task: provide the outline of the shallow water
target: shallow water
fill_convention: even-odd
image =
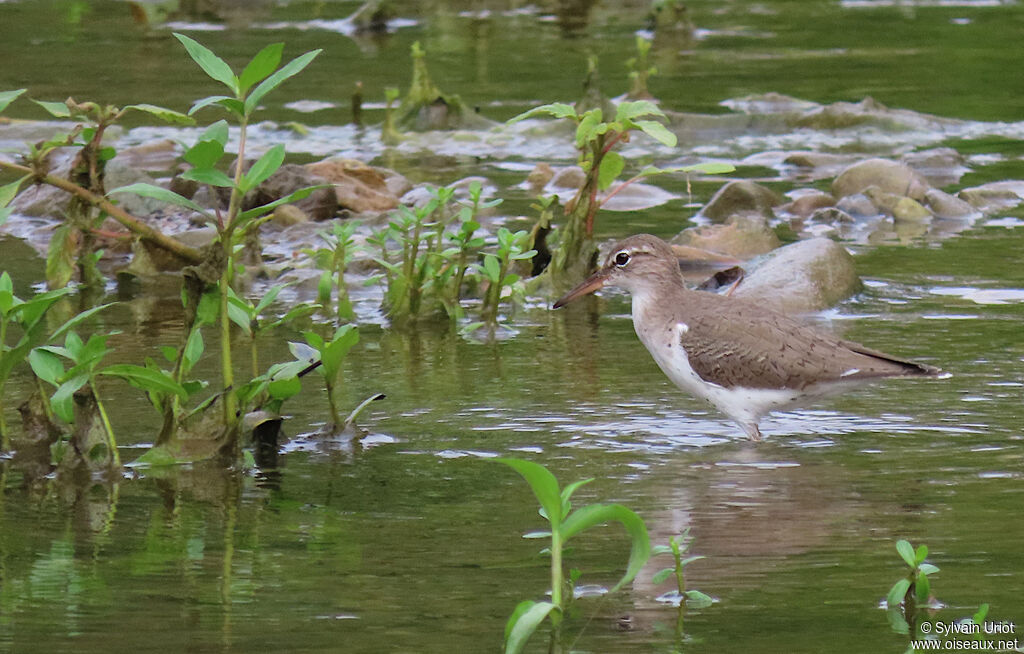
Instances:
[[[115,489],[22,488],[22,474],[4,465],[0,504],[0,651],[346,651],[359,652],[492,651],[500,647],[505,620],[518,600],[543,597],[548,577],[538,543],[519,536],[542,526],[525,483],[489,457],[508,454],[545,462],[563,482],[593,476],[577,502],[621,502],[642,514],[657,544],[690,527],[694,552],[708,557],[689,566],[687,582],[718,600],[711,608],[687,611],[682,651],[904,651],[907,640],[891,631],[879,604],[903,568],[893,545],[899,537],[926,544],[941,571],[932,582],[943,622],[969,616],[987,601],[991,617],[1024,625],[1022,437],[1024,240],[1019,210],[985,216],[956,235],[878,245],[851,243],[866,290],[821,318],[844,337],[952,371],[951,380],[883,384],[766,420],[764,443],[745,443],[737,427],[668,383],[633,334],[627,297],[611,292],[558,313],[536,307],[513,317],[516,337],[481,345],[432,328],[411,336],[369,324],[346,366],[346,405],[383,391],[362,422],[372,431],[358,446],[324,445],[303,437],[326,420],[327,403],[314,378],[287,408],[290,443],[252,474],[231,474],[197,465],[165,472],[136,471]],[[750,124],[707,131],[672,153],[634,142],[635,154],[667,163],[695,146],[701,156],[737,160],[775,148],[895,155],[944,144],[967,154],[968,171],[945,191],[1003,178],[1024,179],[1019,68],[1021,13],[1012,3],[761,2],[756,4],[692,2],[699,39],[659,51],[652,89],[671,110],[726,115],[722,101],[773,91],[820,103],[874,97],[886,105],[963,121],[948,127],[819,131]],[[360,78],[370,99],[407,82],[409,45],[421,39],[438,82],[500,121],[535,103],[574,99],[588,52],[597,52],[609,94],[625,91],[624,66],[646,3],[593,8],[584,27],[568,35],[553,10],[514,3],[398,3],[402,23],[380,41],[354,41],[334,30],[355,4],[290,2],[231,18],[231,29],[193,34],[238,61],[269,40],[286,40],[290,54],[325,46],[323,58],[268,103],[267,119],[308,123],[311,138],[286,137],[293,152],[373,156],[415,179],[446,183],[474,173],[491,178],[509,216],[528,211],[521,167],[540,159],[570,162],[568,142],[520,130],[507,139],[427,137],[385,154],[371,128],[358,137],[346,126],[348,90]],[[122,2],[0,2],[0,60],[23,63],[0,71],[0,89],[29,86],[35,98],[100,97],[114,103],[148,101],[180,109],[208,90],[164,29],[138,30]],[[655,561],[626,592],[579,601],[577,652],[661,652],[676,649],[676,611],[654,600],[669,588],[651,584]],[[96,326],[123,332],[114,338],[118,359],[137,362],[180,336],[176,290],[131,294]],[[720,182],[699,182],[687,199],[683,180],[659,182],[681,198],[649,211],[601,216],[602,238],[643,231],[674,235]],[[580,537],[570,561],[584,571],[582,584],[612,585],[626,562],[626,539],[612,526]],[[115,423],[127,460],[142,452],[159,426],[143,397],[115,382],[102,388],[116,403]],[[42,277],[42,262],[21,242],[3,238],[0,259],[22,294]],[[786,191],[804,182],[761,158],[737,172]],[[262,359],[286,358],[289,332],[266,338]],[[301,114],[284,105],[299,99],[333,102],[341,108]],[[172,133],[144,126],[125,136],[140,142]],[[26,379],[19,375],[9,387],[15,405]],[[265,144],[286,134],[267,125]],[[40,117],[20,102],[19,116]]]

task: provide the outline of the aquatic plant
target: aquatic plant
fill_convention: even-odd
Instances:
[[[888,592],[886,600],[888,618],[893,629],[899,633],[916,635],[919,605],[925,605],[930,601],[931,587],[929,576],[938,572],[939,568],[924,561],[928,555],[928,547],[922,544],[915,549],[908,541],[900,539],[896,544],[896,549],[907,568],[906,575],[894,583]]]
[[[684,568],[693,562],[706,557],[699,555],[684,556],[692,543],[689,536],[690,529],[686,528],[681,535],[670,538],[668,545],[657,545],[652,550],[652,556],[671,554],[673,558],[673,565],[660,570],[651,578],[654,584],[660,584],[671,577],[675,578],[676,589],[659,597],[658,600],[673,604],[678,608],[675,627],[675,638],[677,643],[682,643],[685,638],[685,614],[687,608],[705,608],[712,605],[714,599],[699,590],[687,589],[685,578]]]
[[[203,263],[188,271],[201,283],[185,287],[199,294],[206,285],[216,286],[219,298],[220,347],[222,384],[225,391],[222,398],[222,423],[227,432],[236,434],[239,420],[231,347],[230,286],[239,267],[237,253],[276,206],[304,198],[315,189],[303,189],[258,207],[242,211],[242,198],[272,176],[284,162],[285,152],[283,145],[272,146],[246,170],[246,138],[248,124],[264,97],[286,80],[302,71],[322,50],[309,51],[280,67],[284,43],[269,44],[255,55],[238,76],[227,63],[196,41],[184,35],[174,33],[194,62],[210,77],[227,87],[232,95],[214,95],[195,101],[189,112],[189,116],[206,107],[215,106],[225,110],[238,124],[238,145],[232,177],[219,169],[218,164],[225,155],[229,134],[227,121],[219,121],[208,127],[183,157],[193,167],[181,176],[209,187],[230,189],[230,197],[226,214],[217,209],[215,217],[190,200],[167,189],[144,183],[135,184],[113,191],[151,197],[202,213],[217,229],[219,247],[209,251]]]
[[[0,450],[8,450],[10,446],[10,435],[4,417],[4,405],[6,396],[5,386],[15,367],[27,360],[34,348],[54,341],[93,315],[111,305],[102,305],[78,313],[53,330],[49,329],[46,320],[48,313],[62,297],[70,293],[72,289],[64,288],[35,294],[31,299],[23,300],[14,295],[12,278],[4,270],[0,275]],[[8,344],[8,339],[17,333],[18,337],[12,344]]]
[[[578,162],[585,172],[584,182],[565,207],[566,219],[558,234],[558,246],[552,252],[552,259],[546,270],[556,290],[582,277],[594,267],[597,250],[593,240],[595,217],[601,206],[627,186],[641,179],[661,174],[682,172],[723,173],[735,170],[730,164],[705,163],[667,169],[648,166],[626,181],[611,188],[626,166],[626,159],[614,149],[630,139],[632,134],[638,131],[669,147],[675,147],[677,137],[656,119],[666,117],[657,106],[646,100],[619,103],[613,120],[607,121],[601,107],[579,113],[573,106],[562,103],[547,104],[530,110],[510,119],[509,124],[532,117],[544,115],[570,120],[576,125],[575,146],[579,155]],[[608,191],[602,199],[598,192]]]
[[[517,605],[507,622],[505,630],[505,654],[515,654],[522,651],[529,639],[546,619],[552,624],[551,651],[558,651],[558,637],[566,609],[573,596],[572,589],[563,572],[563,561],[566,543],[575,536],[593,527],[610,522],[619,522],[626,529],[631,541],[631,550],[625,574],[610,590],[614,592],[632,580],[650,557],[651,551],[647,529],[642,519],[630,509],[618,504],[592,504],[573,509],[571,499],[574,492],[593,479],[578,480],[561,489],[553,474],[542,465],[521,459],[501,458],[496,460],[517,471],[529,485],[541,507],[540,514],[548,522],[549,530],[525,534],[525,538],[549,538],[551,543],[545,551],[550,557],[551,601],[524,600]]]
[[[68,424],[79,423],[73,437],[73,451],[88,461],[91,467],[120,468],[120,462],[115,435],[96,383],[98,376],[111,376],[119,378],[147,392],[168,393],[187,398],[187,392],[168,374],[162,371],[131,364],[117,364],[101,367],[103,360],[112,350],[107,347],[107,341],[114,333],[92,334],[86,342],[73,331],[68,331],[63,346],[39,346],[29,354],[29,362],[35,375],[56,389],[48,401],[49,412]],[[74,397],[84,387],[92,397],[90,402],[80,403],[82,415],[76,415]],[[66,369],[62,360],[67,360],[69,364]]]
[[[485,326],[492,331],[497,327],[501,301],[506,292],[514,301],[521,300],[525,293],[525,288],[521,281],[521,276],[509,270],[516,261],[528,261],[536,254],[536,250],[528,248],[530,233],[524,229],[514,233],[504,227],[500,227],[497,232],[497,253],[484,252],[483,264],[473,264],[473,268],[488,285],[487,290],[483,298],[481,310],[481,321],[467,326],[465,330],[470,332]]]
[[[179,125],[194,125],[193,119],[176,111],[148,104],[139,104],[120,107],[89,102],[80,103],[70,98],[64,102],[34,101],[54,117],[75,122],[70,132],[58,134],[43,143],[28,143],[20,164],[0,160],[0,170],[21,175],[19,179],[0,188],[0,225],[12,212],[8,206],[18,193],[30,187],[26,183],[51,185],[72,195],[64,214],[64,221],[55,231],[48,250],[46,271],[47,283],[50,288],[62,288],[73,278],[76,268],[81,283],[93,286],[101,284],[102,278],[96,265],[102,253],[97,248],[97,236],[101,234],[100,225],[105,217],[113,218],[138,238],[160,248],[189,263],[198,263],[202,258],[196,250],[163,234],[109,200],[105,188],[105,166],[117,154],[114,148],[103,144],[105,132],[129,112],[142,112]],[[67,147],[78,147],[66,179],[51,171],[52,156],[57,149]],[[0,93],[0,112],[24,93],[24,89]]]
[[[707,595],[697,590],[687,590],[685,580],[684,567],[693,562],[705,558],[701,555],[694,555],[683,557],[689,548],[691,543],[689,539],[689,527],[679,536],[674,536],[669,540],[669,544],[655,546],[652,551],[652,556],[671,554],[673,558],[673,565],[659,570],[653,577],[653,584],[660,584],[670,577],[675,576],[677,597],[681,607],[686,606],[693,608],[703,608],[711,605],[713,600]]]
[[[341,411],[339,393],[342,382],[342,366],[349,351],[359,342],[359,333],[354,325],[346,324],[337,328],[329,341],[314,332],[307,332],[303,334],[307,344],[315,351],[322,365],[317,369],[324,376],[333,425],[328,431],[334,432],[342,429],[347,422]],[[292,344],[292,350],[298,359],[304,356],[303,351]]]
[[[358,221],[335,221],[329,231],[321,230],[317,234],[327,247],[303,250],[323,272],[319,278],[317,295],[319,304],[329,310],[334,307],[333,312],[339,322],[355,320],[355,315],[345,280],[345,274],[358,249],[354,239],[354,234],[360,225]],[[336,293],[336,301],[331,300]]]

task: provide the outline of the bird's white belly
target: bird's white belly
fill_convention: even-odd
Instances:
[[[732,419],[742,423],[755,423],[768,412],[791,404],[801,396],[801,392],[791,389],[768,389],[737,387],[728,388],[702,379],[692,368],[687,354],[679,339],[687,328],[684,323],[679,323],[668,340],[664,331],[660,332],[661,338],[655,338],[652,332],[636,328],[638,336],[647,348],[658,365],[675,385],[697,397],[706,400]]]

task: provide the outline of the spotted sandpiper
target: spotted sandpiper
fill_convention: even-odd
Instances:
[[[737,423],[751,440],[760,440],[759,420],[770,411],[845,391],[864,382],[893,377],[942,377],[946,374],[934,367],[904,360],[828,334],[760,304],[703,291],[689,290],[684,284],[676,255],[667,243],[654,236],[643,234],[624,239],[615,245],[600,269],[553,304],[555,309],[607,285],[625,289],[632,295],[632,315],[635,331],[664,373],[680,388],[712,404]]]

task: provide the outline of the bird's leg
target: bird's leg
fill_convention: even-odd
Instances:
[[[744,432],[751,441],[757,442],[761,440],[761,435],[757,422],[745,422],[743,423],[738,423]]]

